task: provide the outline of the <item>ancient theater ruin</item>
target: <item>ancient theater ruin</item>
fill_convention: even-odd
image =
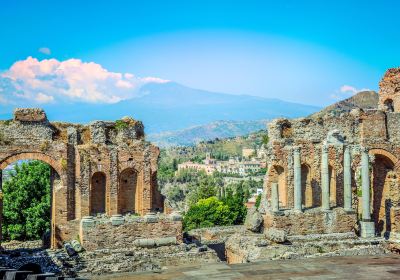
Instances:
[[[269,156],[269,164],[265,182],[266,202],[265,200],[264,228],[274,228],[283,230],[289,235],[340,233],[359,231],[361,237],[372,237],[376,235],[392,239],[399,239],[400,235],[400,168],[400,68],[387,70],[380,83],[379,98],[379,108],[371,110],[356,109],[339,115],[331,114],[320,117],[301,118],[293,120],[285,119],[278,119],[269,124],[268,129],[270,141],[268,148]]]
[[[98,247],[100,242],[111,247],[125,245],[116,242],[115,238],[125,235],[129,236],[128,243],[142,237],[179,237],[181,233],[181,224],[180,219],[160,218],[153,213],[163,210],[163,200],[157,189],[156,178],[159,149],[145,141],[143,123],[127,117],[115,122],[95,121],[87,125],[56,122],[49,122],[44,111],[40,109],[16,109],[12,120],[0,121],[0,169],[2,170],[11,163],[21,160],[40,160],[52,166],[51,180],[52,184],[51,243],[52,247],[59,247],[62,243],[79,237],[82,244],[89,249]],[[114,233],[115,225],[124,225],[118,229],[123,233]]]

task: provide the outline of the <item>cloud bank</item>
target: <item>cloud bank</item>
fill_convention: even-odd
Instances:
[[[40,104],[61,101],[69,101],[93,103],[115,103],[120,101],[137,97],[139,88],[145,84],[150,83],[163,83],[169,81],[158,78],[150,77],[141,78],[129,73],[110,72],[99,64],[92,62],[83,62],[78,59],[70,59],[63,61],[52,59],[39,60],[30,56],[27,59],[15,62],[9,69],[0,74],[0,103],[17,103],[22,100]]]

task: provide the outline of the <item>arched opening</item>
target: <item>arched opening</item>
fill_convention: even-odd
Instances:
[[[91,180],[90,197],[90,205],[91,205],[90,209],[91,215],[94,215],[107,212],[106,211],[106,201],[105,203],[106,197],[106,175],[102,172],[98,172],[94,173]]]
[[[310,168],[307,164],[302,164],[301,167],[301,178],[302,198],[302,204],[307,208],[313,207],[313,193],[311,181],[311,175]]]
[[[386,236],[391,232],[390,209],[392,206],[392,198],[391,191],[398,189],[397,179],[394,172],[394,165],[393,161],[384,155],[376,154],[375,156],[375,160],[373,164],[372,193],[372,216],[375,222],[375,226],[377,234],[382,236]]]
[[[129,168],[121,172],[120,176],[118,192],[118,213],[122,214],[129,213],[135,213],[135,202],[137,182],[137,173],[133,168]]]
[[[386,99],[384,102],[385,110],[388,112],[394,112],[394,107],[393,100],[391,99]]]
[[[281,138],[289,138],[292,136],[293,130],[292,132],[292,127],[290,123],[290,122],[287,121],[281,124]]]
[[[27,263],[18,268],[18,271],[30,271],[34,273],[32,274],[41,274],[43,273],[42,269],[40,265],[36,263]]]
[[[279,207],[283,209],[288,207],[288,203],[287,190],[285,172],[284,168],[280,166],[274,166],[271,170],[271,181],[276,183],[277,181],[278,185]]]
[[[3,206],[2,211],[2,246],[7,248],[7,242],[15,240],[22,241],[20,247],[25,248],[25,241],[36,241],[38,247],[50,248],[55,245],[54,235],[55,231],[55,220],[53,208],[53,189],[59,189],[62,185],[60,175],[49,163],[41,160],[31,159],[35,157],[31,154],[27,154],[27,159],[23,159],[25,154],[18,154],[17,156],[11,157],[1,163],[1,184]]]
[[[330,164],[329,166],[328,172],[329,176],[329,186],[330,202],[330,206],[332,207],[336,207],[337,205],[337,187],[336,176],[336,172],[334,168]]]

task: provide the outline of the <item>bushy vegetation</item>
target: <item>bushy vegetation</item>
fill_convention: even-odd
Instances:
[[[44,232],[50,229],[51,190],[50,183],[50,166],[40,161],[30,161],[16,165],[10,173],[9,177],[3,184],[2,190],[3,194],[3,217],[2,232],[4,240],[33,240],[40,239]]]
[[[238,225],[243,223],[246,216],[247,210],[245,203],[249,197],[248,193],[244,192],[242,188],[238,188],[235,193],[230,189],[228,189],[225,196],[218,198],[209,194],[211,193],[202,193],[200,192],[203,197],[209,196],[206,198],[201,198],[196,202],[192,204],[184,216],[184,229],[187,231],[198,228],[217,226]]]

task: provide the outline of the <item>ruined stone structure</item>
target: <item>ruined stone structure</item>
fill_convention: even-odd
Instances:
[[[400,161],[400,68],[387,70],[380,84],[379,109],[365,111],[358,109],[339,115],[329,115],[291,120],[287,119],[278,119],[269,124],[268,131],[270,141],[268,145],[268,171],[265,182],[265,201],[264,228],[283,229],[288,235],[311,234],[340,233],[361,231],[361,237],[370,237],[374,235],[396,238],[400,236],[399,220],[400,206]]]
[[[15,109],[14,120],[0,121],[0,171],[10,164],[20,160],[40,160],[52,166],[52,214],[51,243],[53,247],[60,246],[63,241],[77,238],[82,231],[80,222],[83,217],[105,214],[107,218],[116,215],[117,219],[128,213],[135,214],[142,216],[152,211],[161,211],[163,207],[162,199],[157,189],[156,178],[159,149],[144,140],[144,129],[142,123],[127,117],[115,122],[95,121],[87,125],[56,122],[49,122],[44,111],[40,109]]]

